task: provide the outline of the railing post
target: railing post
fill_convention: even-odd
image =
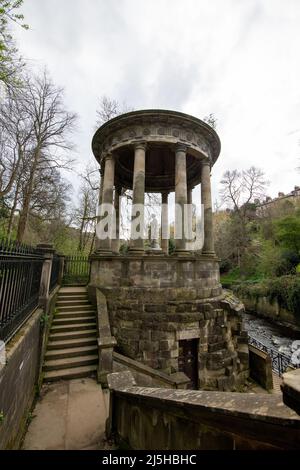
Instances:
[[[59,258],[60,262],[58,278],[57,284],[61,286],[63,281],[64,272],[65,260],[65,255],[61,255],[60,253]]]
[[[52,266],[53,255],[55,251],[52,244],[40,244],[36,246],[44,255],[44,259],[41,276],[39,294],[39,306],[43,308],[45,313],[48,313],[49,291],[50,282]]]

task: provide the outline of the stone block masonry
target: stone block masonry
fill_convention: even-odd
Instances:
[[[195,340],[197,344],[196,361],[197,388],[209,390],[235,390],[244,382],[248,375],[248,354],[247,337],[242,329],[241,313],[224,299],[217,277],[213,274],[206,278],[211,285],[208,293],[201,288],[185,285],[176,287],[142,286],[145,280],[140,278],[137,286],[106,287],[103,276],[101,291],[106,296],[112,332],[117,341],[118,350],[123,354],[148,366],[168,374],[184,371],[180,366],[180,342],[184,341]],[[104,261],[111,272],[107,285],[112,281],[114,264]],[[176,259],[168,261],[165,257],[160,263],[176,265]],[[97,272],[101,275],[102,260],[97,259]],[[190,271],[197,270],[196,266],[190,260]],[[125,264],[137,263],[133,260],[123,260]],[[164,275],[163,271],[158,279],[163,283]],[[209,272],[210,265],[206,264],[204,271]],[[152,262],[155,269],[158,260]],[[117,264],[123,263],[118,256]],[[188,280],[184,279],[184,284],[188,284]],[[90,291],[94,290],[90,284]]]

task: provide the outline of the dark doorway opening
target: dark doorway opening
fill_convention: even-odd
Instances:
[[[179,371],[184,372],[188,376],[190,380],[190,384],[189,388],[196,389],[198,388],[198,343],[199,339],[193,339],[189,340],[179,340],[179,354],[178,361]]]

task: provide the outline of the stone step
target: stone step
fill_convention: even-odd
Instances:
[[[60,291],[57,295],[57,299],[60,300],[74,300],[78,299],[79,300],[84,299],[88,299],[88,295],[87,292],[75,292],[70,295],[64,293],[60,293]]]
[[[58,308],[62,307],[75,306],[82,306],[91,305],[88,299],[82,299],[78,300],[58,300],[56,303],[56,307]]]
[[[76,347],[69,347],[69,345],[66,346],[68,347],[63,347],[60,349],[53,349],[47,350],[45,357],[45,360],[48,361],[52,360],[68,358],[72,357],[87,356],[91,355],[98,354],[98,349],[97,344],[92,344],[92,345]]]
[[[91,323],[89,322],[95,323],[95,315],[92,315],[88,316],[79,317],[75,316],[71,316],[67,318],[60,318],[60,316],[56,316],[53,321],[52,325],[54,326],[65,325],[74,325],[72,324]]]
[[[80,378],[89,377],[96,374],[97,369],[97,365],[89,365],[87,366],[77,367],[66,369],[45,372],[44,377],[44,381],[46,382],[62,380],[66,380]]]
[[[49,337],[49,341],[61,341],[71,339],[88,338],[92,337],[96,338],[97,336],[97,331],[95,327],[94,329],[92,329],[74,332],[73,331],[69,332],[59,332],[55,333],[55,334],[51,332]]]
[[[83,290],[79,291],[75,290],[70,292],[65,292],[60,290],[57,295],[62,297],[66,297],[83,296],[88,296],[88,294],[87,290]]]
[[[96,322],[94,318],[94,321],[87,321],[84,323],[80,323],[74,322],[71,324],[63,325],[55,326],[57,325],[52,326],[50,331],[50,335],[57,333],[71,332],[74,331],[82,331],[91,329],[96,327]]]
[[[78,348],[93,347],[97,347],[97,341],[96,334],[95,336],[70,339],[60,340],[60,339],[53,341],[53,342],[49,340],[47,347],[48,351],[63,350]]]
[[[65,358],[60,359],[48,360],[44,363],[43,371],[54,371],[58,370],[74,368],[75,367],[79,367],[96,364],[98,363],[98,355],[89,355]]]
[[[57,310],[60,312],[69,312],[81,310],[81,311],[90,310],[93,308],[92,305],[88,304],[84,305],[80,305],[64,306],[57,306]]]
[[[59,318],[60,319],[66,318],[87,317],[91,317],[95,318],[96,314],[95,310],[90,309],[92,310],[82,311],[76,311],[63,313],[59,312],[56,313],[54,317],[55,319]]]

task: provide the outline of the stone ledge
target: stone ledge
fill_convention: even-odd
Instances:
[[[281,389],[283,394],[283,402],[288,406],[294,410],[300,415],[300,369],[290,371],[283,374],[282,379]]]
[[[109,380],[114,399],[114,405],[119,411],[123,408],[122,421],[113,421],[114,429],[121,438],[125,438],[135,449],[150,448],[153,443],[153,429],[145,428],[145,433],[140,434],[141,426],[145,426],[153,418],[157,426],[154,431],[156,433],[162,432],[162,439],[159,443],[157,449],[176,449],[176,440],[189,436],[184,448],[189,449],[215,449],[222,448],[222,439],[226,437],[230,442],[231,448],[242,448],[246,443],[246,448],[253,448],[266,449],[272,448],[283,449],[298,449],[300,444],[300,417],[283,403],[279,395],[264,395],[209,391],[174,390],[160,388],[137,387],[128,372],[125,374],[115,374],[113,381]],[[126,426],[133,416],[137,416],[136,429]],[[169,423],[170,428],[161,428],[161,423]],[[201,442],[201,437],[208,438],[209,442]],[[182,427],[182,420],[186,421],[186,426]],[[200,441],[196,438],[200,435]]]

